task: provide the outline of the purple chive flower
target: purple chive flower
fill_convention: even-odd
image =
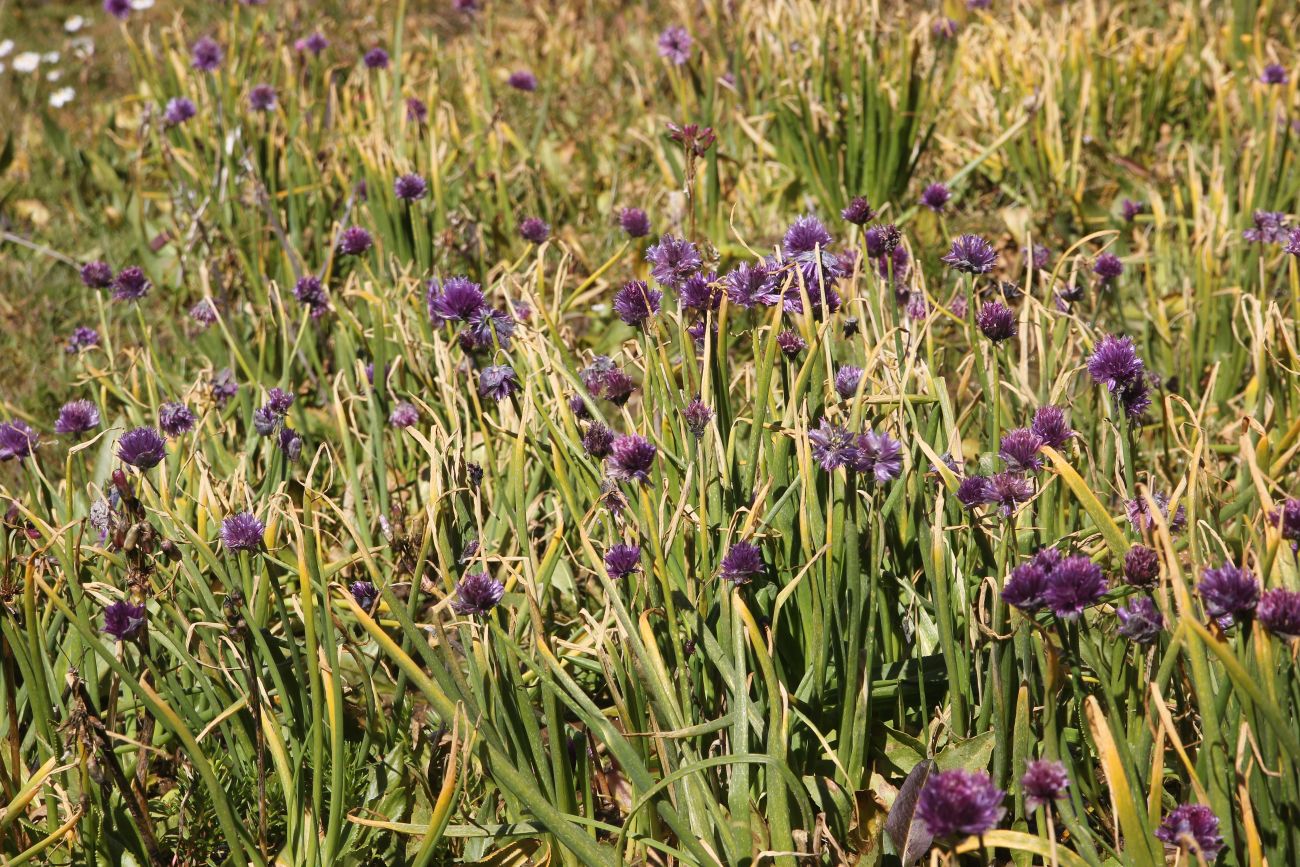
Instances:
[[[849,223],[860,226],[864,225],[875,217],[876,213],[865,197],[858,196],[851,199],[841,212],[841,217]]]
[[[315,31],[306,37],[295,41],[295,48],[299,53],[308,52],[317,56],[323,52],[328,46],[329,42],[325,36],[319,31]]]
[[[511,73],[507,81],[508,85],[517,90],[525,92],[533,92],[537,89],[538,81],[535,75],[529,70],[523,69]]]
[[[756,575],[761,574],[765,568],[760,547],[752,543],[743,541],[736,543],[729,548],[720,565],[720,577],[734,585],[748,584]]]
[[[218,314],[214,304],[208,299],[201,299],[192,306],[188,312],[190,319],[202,329],[206,329],[217,322]]]
[[[295,397],[292,393],[287,392],[277,387],[274,387],[269,390],[268,395],[267,406],[278,415],[283,416],[288,412],[294,401]]]
[[[919,796],[916,807],[916,815],[935,838],[947,839],[984,834],[996,827],[1006,811],[1001,806],[1007,794],[996,787],[987,773],[955,769],[935,773],[928,779]]]
[[[430,318],[436,322],[453,321],[468,321],[471,316],[486,307],[485,297],[478,284],[472,282],[464,277],[452,277],[440,286],[435,279],[428,283],[427,304]]]
[[[396,405],[389,416],[389,424],[395,428],[404,428],[412,426],[418,423],[420,418],[419,410],[413,405],[407,402],[401,402]]]
[[[249,93],[248,102],[251,109],[255,111],[269,111],[277,104],[277,93],[271,85],[262,83],[252,87]]]
[[[641,549],[637,545],[621,544],[615,544],[608,549],[604,557],[605,567],[611,579],[618,580],[624,579],[640,570]]]
[[[293,291],[296,300],[311,310],[314,316],[324,312],[329,307],[328,294],[321,280],[313,275],[305,275],[296,281]]]
[[[669,122],[667,126],[669,139],[681,145],[684,151],[697,157],[701,157],[712,147],[716,140],[716,135],[712,127],[702,127],[693,123],[679,125]]]
[[[467,574],[456,586],[456,597],[451,606],[457,614],[476,616],[486,616],[500,601],[504,594],[504,585],[485,572]]]
[[[902,239],[901,232],[895,224],[886,224],[870,226],[864,233],[863,239],[868,257],[874,259],[891,256],[901,243]]]
[[[1015,567],[1006,581],[1001,594],[1002,601],[1026,613],[1032,613],[1042,609],[1046,603],[1046,594],[1050,569],[1056,564],[1054,558],[1046,555],[1046,551],[1054,551],[1054,549],[1044,549],[1028,561]]]
[[[462,347],[470,352],[489,349],[498,345],[503,349],[508,349],[516,326],[515,320],[506,312],[484,307],[470,314],[466,327],[459,337]]]
[[[370,233],[365,229],[359,226],[350,226],[341,233],[339,244],[339,251],[345,255],[359,256],[363,254],[373,246],[373,241]]]
[[[159,464],[166,457],[165,441],[155,428],[149,427],[138,427],[125,433],[119,438],[117,455],[122,461],[141,470],[147,470]]]
[[[698,439],[702,438],[707,427],[714,417],[714,412],[697,397],[688,404],[684,411],[684,415],[688,430]]]
[[[421,199],[427,195],[428,189],[427,181],[418,174],[414,173],[399,175],[394,182],[394,194],[398,199],[409,202]]]
[[[982,237],[971,234],[964,234],[954,240],[949,253],[940,259],[954,269],[968,274],[983,274],[993,269],[997,259],[997,253],[991,244]]]
[[[213,400],[219,407],[223,407],[238,393],[238,384],[235,380],[233,372],[228,368],[224,368],[217,373],[210,382],[210,392]]]
[[[1144,533],[1154,529],[1154,522],[1149,512],[1145,497],[1137,497],[1126,502],[1126,514],[1135,531],[1139,533]],[[1151,496],[1158,508],[1171,533],[1180,531],[1184,527],[1186,520],[1186,508],[1180,505],[1170,520],[1169,513],[1169,496],[1162,492],[1154,492]]]
[[[1012,471],[1006,471],[989,476],[990,498],[986,502],[997,505],[1001,514],[1008,517],[1033,496],[1033,485],[1030,480]]]
[[[83,433],[99,426],[100,422],[100,414],[95,404],[88,400],[76,400],[64,404],[61,408],[54,427],[56,433],[65,435]]]
[[[1088,370],[1095,382],[1105,385],[1110,392],[1114,393],[1123,391],[1144,378],[1144,364],[1137,354],[1131,338],[1108,335],[1099,340],[1087,362]]]
[[[723,290],[715,273],[696,272],[683,283],[678,291],[679,306],[685,311],[696,311],[717,310],[720,305]]]
[[[1272,63],[1265,66],[1260,77],[1260,81],[1265,84],[1272,85],[1284,85],[1290,80],[1286,68],[1279,64]]]
[[[1048,581],[1043,600],[1058,618],[1071,619],[1078,617],[1086,608],[1096,604],[1103,598],[1107,588],[1106,579],[1099,566],[1086,557],[1074,556],[1063,560],[1048,573]]]
[[[1116,612],[1119,622],[1118,633],[1132,642],[1143,645],[1148,645],[1155,642],[1164,628],[1164,619],[1153,600],[1146,596],[1139,596],[1132,599],[1128,605],[1117,607]]]
[[[205,72],[213,72],[221,66],[224,56],[223,50],[217,42],[208,36],[203,36],[195,42],[192,48],[191,64],[193,68]]]
[[[1014,312],[1005,305],[998,301],[989,301],[984,303],[976,315],[976,323],[983,335],[995,344],[1000,343],[1013,337],[1018,333],[1018,329]]]
[[[1219,819],[1210,808],[1199,804],[1183,804],[1166,815],[1154,835],[1168,846],[1183,849],[1194,855],[1201,854],[1207,863],[1212,863],[1224,845],[1219,830]]]
[[[1265,592],[1260,599],[1256,611],[1256,616],[1260,624],[1271,633],[1285,640],[1293,640],[1300,636],[1300,592],[1279,588],[1275,588]]]
[[[197,421],[197,417],[191,409],[182,402],[169,402],[161,405],[159,409],[159,428],[169,437],[175,437],[188,432],[193,429]]]
[[[983,476],[970,476],[961,480],[956,493],[957,499],[968,509],[972,509],[979,505],[993,502],[994,492],[990,478]]]
[[[817,298],[822,294],[821,287],[827,287],[843,275],[839,260],[829,249],[833,239],[821,221],[809,214],[796,219],[787,230],[782,243],[782,252],[785,258],[795,264],[801,272],[805,286],[810,296]]]
[[[80,271],[81,280],[86,287],[96,289],[103,289],[113,284],[113,269],[106,263],[99,260],[94,260],[83,265]]]
[[[550,226],[538,217],[528,217],[521,221],[519,228],[519,234],[525,240],[539,245],[546,241],[550,233]]]
[[[652,265],[651,276],[660,284],[676,289],[702,266],[702,260],[697,248],[690,241],[665,234],[660,239],[658,243],[648,248],[645,254],[646,260]]]
[[[602,386],[603,397],[618,406],[623,406],[630,398],[636,388],[636,382],[622,370],[612,369],[605,374],[602,381]]]
[[[1108,252],[1104,252],[1098,256],[1093,265],[1093,273],[1097,275],[1101,282],[1106,285],[1113,283],[1124,272],[1124,265],[1118,256]]]
[[[1296,256],[1300,256],[1300,228],[1288,230],[1285,240],[1285,245],[1284,252],[1290,255]]]
[[[113,279],[113,299],[119,301],[136,301],[148,294],[152,285],[140,266],[130,266],[122,269]]]
[[[147,622],[147,610],[144,604],[137,605],[125,600],[119,600],[108,605],[104,610],[102,632],[111,636],[119,641],[127,641],[136,638]]]
[[[645,211],[639,208],[631,207],[624,207],[619,214],[619,224],[623,231],[631,238],[640,238],[649,234],[651,227],[649,219]]]
[[[959,25],[955,20],[945,17],[940,17],[934,21],[931,27],[932,34],[937,38],[942,39],[951,39],[956,37],[959,29]]]
[[[667,59],[675,65],[680,66],[685,64],[690,60],[693,39],[685,28],[680,26],[670,26],[661,33],[658,39],[658,50],[659,56]]]
[[[479,394],[500,402],[518,390],[519,384],[514,370],[509,365],[487,366],[480,371],[479,386]]]
[[[1242,232],[1242,238],[1253,243],[1270,244],[1280,244],[1286,241],[1288,232],[1287,217],[1284,213],[1255,210],[1252,216],[1253,225]]]
[[[597,459],[603,459],[611,453],[615,434],[611,429],[595,421],[588,428],[583,436],[582,443],[584,450],[591,456]]]
[[[1010,469],[1026,472],[1036,472],[1042,469],[1043,463],[1040,451],[1044,443],[1043,439],[1030,428],[1019,428],[1007,432],[1002,438],[1000,444],[999,455],[1008,465]]]
[[[1202,578],[1197,588],[1205,606],[1207,615],[1215,619],[1230,617],[1237,620],[1250,616],[1255,610],[1260,598],[1260,586],[1250,570],[1240,568],[1229,562],[1217,568],[1206,568],[1202,573]]]
[[[1160,571],[1160,562],[1158,553],[1154,549],[1141,545],[1134,545],[1125,554],[1123,564],[1123,576],[1125,583],[1133,586],[1147,588],[1153,587],[1158,583]]]
[[[623,322],[632,327],[639,327],[659,312],[663,292],[649,288],[644,281],[632,280],[616,293],[613,304],[614,310]]]
[[[849,460],[848,464],[854,471],[879,483],[884,483],[897,479],[902,471],[901,444],[888,435],[868,430],[856,438],[854,452]]]
[[[776,338],[778,346],[783,354],[789,358],[793,358],[803,351],[806,347],[806,343],[798,333],[792,330],[787,329],[779,333]]]
[[[380,70],[387,69],[390,62],[390,58],[388,52],[382,47],[377,46],[368,50],[363,57],[363,63],[368,69],[375,70]]]
[[[349,590],[356,604],[368,613],[379,596],[379,592],[373,583],[368,580],[359,580],[350,585]]]
[[[1281,537],[1291,541],[1294,547],[1300,540],[1300,499],[1287,498],[1282,505],[1269,516],[1269,522],[1278,527]]]
[[[1041,439],[1043,445],[1049,446],[1054,449],[1061,449],[1075,434],[1066,421],[1064,411],[1053,405],[1043,405],[1036,412],[1031,425],[1031,431]]]
[[[132,10],[132,8],[130,0],[104,0],[102,7],[105,13],[111,16],[123,21],[127,20]]]
[[[1021,779],[1021,785],[1027,808],[1033,810],[1047,806],[1064,797],[1070,781],[1064,765],[1057,761],[1041,759],[1027,762],[1025,771]]]
[[[936,213],[941,213],[951,198],[951,191],[944,183],[932,183],[923,190],[920,200],[922,205]]]
[[[303,443],[302,437],[295,431],[286,425],[281,427],[278,437],[277,446],[290,462],[297,462],[301,454]]]
[[[98,345],[100,339],[98,332],[91,328],[79,326],[73,330],[65,347],[65,352],[71,354]]]
[[[823,417],[818,428],[809,430],[808,435],[812,457],[823,469],[829,472],[847,465],[858,457],[854,437],[847,429],[833,424]]]
[[[38,444],[38,436],[34,430],[22,420],[15,419],[4,423],[0,423],[0,461],[7,461],[13,459],[21,460],[31,455]]]
[[[466,15],[473,15],[481,11],[480,0],[453,0],[452,8],[456,11]]]
[[[261,548],[266,528],[264,523],[249,512],[240,512],[228,516],[221,522],[220,539],[223,547],[230,551],[255,551]]]
[[[406,99],[406,118],[409,123],[422,124],[427,120],[428,112],[427,106],[421,99],[414,97],[410,97]]]
[[[773,306],[780,300],[781,294],[773,275],[763,262],[755,264],[742,263],[724,276],[725,293],[732,304],[747,310],[759,305]]]
[[[1126,198],[1121,202],[1121,216],[1125,223],[1132,223],[1137,216],[1145,210],[1145,204]]]
[[[650,472],[653,468],[657,452],[656,447],[645,438],[635,434],[617,436],[611,444],[609,473],[615,481],[649,483]]]
[[[837,371],[834,378],[834,387],[838,395],[845,400],[849,400],[856,394],[864,373],[863,369],[852,365],[843,365]]]

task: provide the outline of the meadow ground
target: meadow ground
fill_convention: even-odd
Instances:
[[[954,2],[510,2],[506,0],[0,3],[0,755],[0,862],[9,865],[912,865],[1287,865],[1300,862],[1300,498],[1300,184],[1297,10],[1290,3]]]

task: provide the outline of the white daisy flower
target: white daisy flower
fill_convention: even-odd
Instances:
[[[14,42],[10,39],[6,39],[0,42],[0,58],[6,57],[11,54],[14,48]]]
[[[75,90],[71,87],[65,87],[53,92],[49,98],[49,104],[55,108],[61,108],[71,102],[75,96]]]
[[[42,61],[47,64],[54,64],[59,62],[60,58],[59,52],[55,51],[46,52],[42,57]]]
[[[73,33],[77,32],[83,27],[85,22],[83,17],[79,15],[72,15],[64,23],[64,30],[68,33]]]
[[[40,55],[34,52],[24,52],[15,56],[11,66],[15,72],[29,73],[36,70],[40,62]]]
[[[46,80],[50,82],[56,82],[62,77],[62,71],[57,69],[48,71],[46,75]]]
[[[132,0],[131,5],[132,9],[136,11],[141,11],[149,9],[154,6],[154,0]]]

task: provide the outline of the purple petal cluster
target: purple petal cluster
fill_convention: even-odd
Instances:
[[[1219,831],[1219,819],[1208,806],[1197,804],[1185,804],[1177,807],[1167,814],[1154,835],[1169,847],[1182,849],[1194,856],[1201,855],[1206,863],[1212,863],[1223,846],[1223,841]]]
[[[972,274],[983,274],[992,270],[997,260],[997,252],[989,242],[980,236],[965,233],[954,240],[950,250],[941,260],[957,271]]]
[[[663,293],[647,286],[644,281],[633,280],[628,282],[616,293],[613,303],[614,310],[625,324],[634,327],[639,327],[659,312]]]
[[[83,433],[100,426],[100,415],[98,409],[94,403],[88,400],[76,400],[64,404],[61,408],[54,427],[56,433],[67,435]]]
[[[1070,781],[1064,765],[1057,761],[1041,759],[1029,761],[1021,780],[1021,785],[1027,809],[1032,810],[1047,806],[1064,797]]]
[[[504,594],[504,585],[485,572],[467,574],[456,586],[456,596],[452,603],[453,610],[462,615],[483,616],[489,613],[501,600]]]
[[[1205,606],[1206,614],[1215,619],[1231,618],[1235,621],[1252,616],[1260,599],[1260,588],[1258,582],[1250,571],[1228,562],[1219,567],[1204,569],[1197,589]]]
[[[984,834],[994,829],[1005,814],[1003,803],[1007,794],[996,787],[987,773],[955,769],[935,773],[928,779],[919,796],[916,807],[916,815],[935,838],[948,839]]]
[[[615,544],[606,551],[604,558],[604,565],[610,577],[616,580],[624,579],[640,570],[641,550],[639,546],[630,544]]]
[[[156,466],[164,459],[166,454],[165,441],[155,428],[149,427],[138,427],[125,433],[119,438],[117,453],[119,458],[125,463],[141,470],[146,470]]]
[[[733,544],[721,560],[719,577],[736,585],[748,583],[756,576],[762,573],[765,568],[760,547],[750,542],[743,541]]]
[[[648,439],[636,434],[616,436],[610,445],[609,464],[609,475],[617,481],[625,482],[648,483],[656,459],[657,449]]]
[[[119,641],[128,641],[137,637],[147,623],[147,608],[142,604],[136,604],[123,600],[118,600],[108,605],[104,610],[103,623],[101,631]]]
[[[250,512],[238,512],[224,518],[220,530],[220,538],[223,547],[229,551],[258,551],[262,546],[266,528],[265,524]]]
[[[1128,605],[1118,607],[1115,612],[1119,621],[1118,633],[1132,642],[1143,645],[1153,644],[1164,629],[1164,619],[1153,600],[1146,596],[1139,596],[1132,599]]]

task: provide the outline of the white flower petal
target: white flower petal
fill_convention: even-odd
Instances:
[[[14,48],[14,42],[10,39],[6,39],[0,42],[0,59],[11,54]]]
[[[131,7],[133,10],[140,11],[146,10],[154,6],[154,0],[132,0]]]
[[[46,75],[46,80],[50,82],[56,82],[62,77],[62,71],[57,69],[48,71]]]
[[[74,33],[80,30],[84,25],[84,18],[79,15],[72,15],[64,23],[64,30],[68,33]]]
[[[60,54],[56,51],[51,51],[46,53],[42,57],[42,61],[47,64],[52,64],[57,63],[60,59]]]
[[[11,66],[15,72],[31,73],[38,67],[40,60],[40,56],[34,52],[24,52],[15,56]]]
[[[49,104],[55,108],[61,108],[73,100],[75,96],[75,90],[71,87],[64,87],[52,93],[49,98]]]

